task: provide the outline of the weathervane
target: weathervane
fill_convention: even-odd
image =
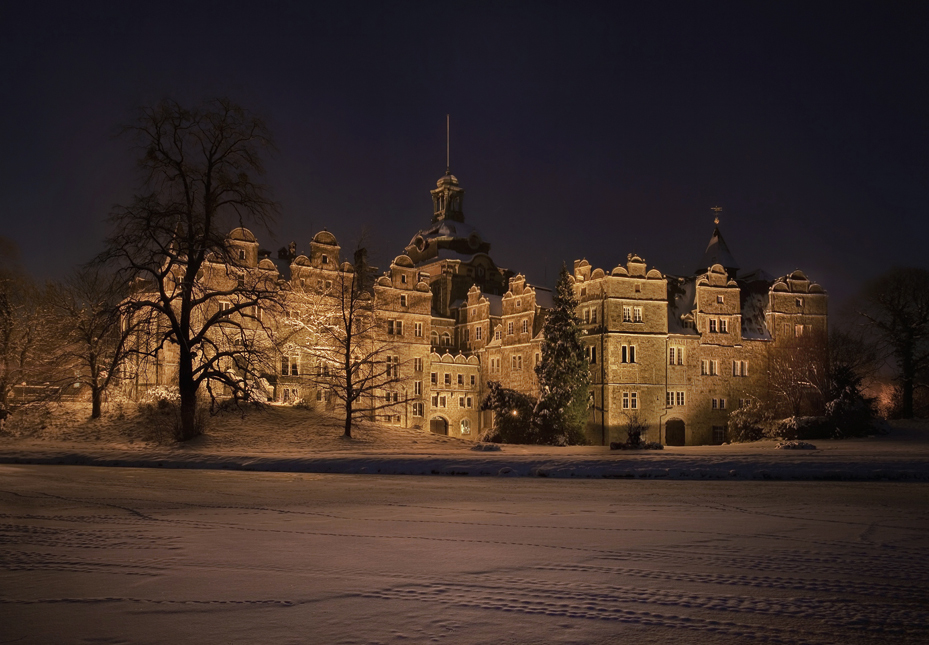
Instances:
[[[714,223],[717,225],[719,224],[719,214],[722,210],[722,208],[718,206],[716,206],[711,208],[715,213]]]

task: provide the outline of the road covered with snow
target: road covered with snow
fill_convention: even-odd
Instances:
[[[724,481],[345,475],[193,469],[150,469],[0,464],[0,643],[151,643],[212,642],[235,643],[687,643],[929,643],[929,484],[912,482]]]

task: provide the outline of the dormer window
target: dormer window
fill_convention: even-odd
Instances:
[[[402,274],[400,280],[401,284],[406,284],[407,282],[407,276],[406,274]]]
[[[246,254],[245,250],[240,249],[238,252],[238,259],[243,262],[246,258]]]
[[[324,264],[328,264],[328,256],[325,254],[324,253],[321,257],[321,263]]]

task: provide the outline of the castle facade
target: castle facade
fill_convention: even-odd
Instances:
[[[771,391],[771,364],[776,354],[804,339],[826,337],[829,301],[825,290],[798,271],[776,279],[761,272],[742,275],[720,232],[718,222],[705,253],[692,276],[665,275],[635,255],[608,271],[578,259],[573,264],[573,280],[591,374],[587,434],[590,443],[604,445],[625,439],[625,428],[632,419],[648,427],[644,439],[668,445],[699,445],[725,442],[728,414],[751,398],[765,398]],[[524,276],[497,266],[490,254],[491,245],[464,217],[464,192],[455,176],[447,171],[432,191],[433,213],[430,225],[416,233],[373,286],[382,339],[390,344],[390,360],[400,376],[380,394],[389,404],[376,413],[381,422],[474,440],[493,423],[492,412],[479,410],[490,380],[534,396],[539,390],[534,367],[540,363],[544,314],[552,305],[552,290],[528,283]],[[325,229],[313,238],[306,253],[297,253],[295,243],[279,251],[274,259],[246,229],[237,229],[228,236],[244,268],[276,273],[295,290],[328,290],[352,265],[344,261],[337,239]],[[335,401],[317,376],[322,367],[296,348],[283,348],[266,377],[274,400],[283,404],[300,400],[323,409],[335,409]],[[160,384],[170,372],[170,356],[164,356],[158,369],[144,370],[146,385]]]

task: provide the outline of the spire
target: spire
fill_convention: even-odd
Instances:
[[[714,223],[714,230],[710,240],[699,265],[696,270],[698,274],[706,271],[715,264],[721,264],[731,278],[734,278],[740,267],[728,247],[720,231],[719,226],[721,207],[716,206],[711,209],[715,212]]]
[[[447,114],[446,123],[447,127],[446,148],[446,173],[437,182],[437,188],[431,191],[433,202],[433,223],[443,220],[464,221],[462,208],[464,191],[459,185],[457,178],[450,171],[450,115]]]

